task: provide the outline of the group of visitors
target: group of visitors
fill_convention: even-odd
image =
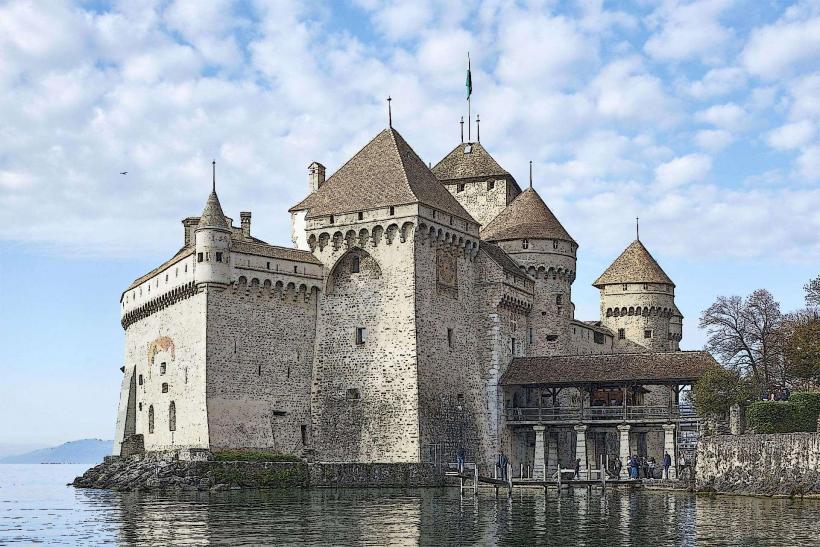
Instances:
[[[645,458],[634,455],[630,455],[627,460],[627,473],[629,478],[633,480],[640,479],[653,479],[657,478],[657,463],[654,457]],[[671,455],[665,451],[662,462],[663,478],[669,479],[669,470],[672,464]],[[620,480],[623,463],[619,457],[613,462],[612,475]]]
[[[790,390],[786,386],[782,389],[769,391],[763,391],[761,396],[761,400],[776,401],[788,401],[790,394]]]

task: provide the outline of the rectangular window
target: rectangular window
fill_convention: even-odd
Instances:
[[[293,269],[294,273],[298,273],[298,266],[296,265],[294,265]]]
[[[351,267],[350,269],[351,273],[360,273],[360,257],[356,255],[352,255],[351,258]]]
[[[164,362],[160,364],[160,375],[165,375],[167,366],[165,362]]]
[[[491,180],[487,181],[487,190],[491,190],[494,189],[495,185],[495,181],[494,180]]]
[[[363,220],[363,212],[358,212],[358,220]]]
[[[621,340],[625,339],[625,330],[624,328],[620,328],[619,330],[618,328],[618,339]]]
[[[367,329],[363,327],[357,327],[355,333],[355,340],[357,345],[362,345],[366,343],[367,337]]]
[[[169,387],[168,383],[163,383],[162,386],[161,391],[162,389],[162,393],[168,393],[169,389]]]
[[[395,214],[395,208],[394,206],[390,206],[389,209],[389,214],[390,216],[394,216]]]
[[[448,345],[451,349],[453,346],[453,329],[448,327],[447,332],[447,339]]]
[[[605,337],[603,333],[598,332],[594,332],[593,336],[595,344],[604,344],[605,342]]]
[[[346,399],[349,400],[358,400],[360,399],[359,390],[355,388],[351,388],[346,390]]]
[[[546,340],[549,342],[553,342],[558,340],[558,335],[554,334],[551,334],[546,336]]]
[[[301,438],[303,446],[307,446],[307,426],[305,425],[301,425]]]
[[[270,270],[270,262],[266,262],[266,269]]]
[[[463,184],[457,184],[457,193],[463,192],[465,188],[465,185]]]
[[[330,215],[329,218],[329,223],[333,225],[335,220],[334,215]]]
[[[513,336],[511,339],[511,351],[513,356],[516,356],[517,352],[517,345],[516,340]]]
[[[203,262],[203,254],[204,253],[201,252],[197,253],[197,262],[199,262],[199,263]]]
[[[628,284],[623,284],[622,286],[622,290],[625,291],[629,290],[628,289]]]
[[[216,252],[216,262],[222,262],[223,253],[221,252]]]
[[[528,330],[528,343],[531,344],[533,343],[533,328],[530,327]]]
[[[653,335],[653,331],[650,329],[646,329],[644,332],[644,338],[647,339],[651,339]]]

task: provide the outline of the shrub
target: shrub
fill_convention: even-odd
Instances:
[[[747,425],[757,433],[788,433],[797,431],[797,406],[793,403],[789,401],[757,401],[750,404],[746,411]]]
[[[807,432],[813,432],[817,430],[817,421],[820,414],[820,392],[798,392],[791,395],[788,402],[792,403],[795,407],[795,419],[796,431]]]
[[[213,453],[215,461],[238,461],[261,462],[297,462],[301,461],[299,457],[291,454],[285,454],[277,452],[271,452],[255,451],[236,449],[238,450],[225,450]]]
[[[748,385],[738,372],[719,367],[715,367],[706,371],[698,380],[693,387],[693,399],[698,413],[702,415],[727,413],[731,405],[744,402],[749,398],[750,390]]]

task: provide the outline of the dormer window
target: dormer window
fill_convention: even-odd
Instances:
[[[488,181],[487,182],[487,189],[488,191],[494,189],[495,185],[495,180],[490,180]]]
[[[522,242],[522,248],[524,249],[528,249],[529,247],[529,243],[528,239],[523,239]]]
[[[458,184],[457,187],[457,193],[463,192],[465,188],[465,185],[463,184]]]

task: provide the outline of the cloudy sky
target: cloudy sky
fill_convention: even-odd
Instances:
[[[745,294],[758,287],[769,288],[788,310],[802,305],[802,284],[820,272],[820,2],[706,0],[702,1],[451,2],[358,0],[350,3],[220,1],[28,2],[0,1],[0,338],[0,442],[52,442],[87,436],[112,438],[123,350],[118,311],[119,292],[131,281],[175,252],[182,243],[181,218],[201,212],[210,184],[210,160],[216,159],[219,195],[229,217],[252,209],[255,235],[273,243],[290,245],[288,207],[305,196],[308,164],[317,159],[332,171],[386,125],[386,96],[392,95],[394,124],[425,161],[436,162],[459,141],[459,117],[466,114],[464,81],[467,50],[471,52],[474,88],[473,112],[481,115],[482,142],[508,171],[525,184],[528,160],[534,161],[535,186],[580,245],[578,275],[573,296],[580,319],[597,318],[597,294],[589,284],[634,237],[634,217],[641,216],[641,237],[678,286],[678,304],[686,317],[683,347],[700,348],[705,340],[696,319],[718,294]]]

